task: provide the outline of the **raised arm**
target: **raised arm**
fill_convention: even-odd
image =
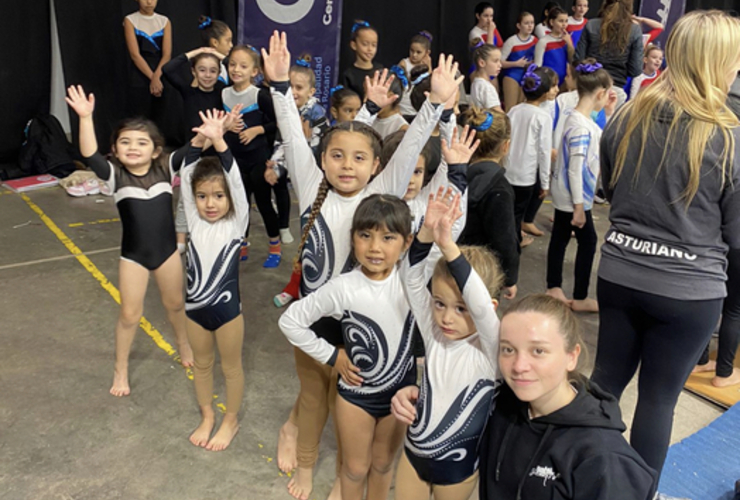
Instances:
[[[271,83],[271,91],[278,128],[285,148],[285,166],[294,183],[298,196],[301,209],[313,202],[318,187],[323,177],[321,170],[317,166],[312,151],[306,140],[301,119],[290,88],[289,73],[291,61],[287,43],[286,34],[275,31],[270,39],[269,52],[263,48],[262,53],[265,71]]]
[[[404,136],[398,148],[384,169],[372,182],[370,186],[372,192],[390,194],[402,197],[406,191],[419,155],[439,120],[444,109],[442,104],[448,101],[457,90],[464,77],[455,78],[458,67],[451,56],[440,54],[439,64],[432,74],[431,89],[428,100],[424,103],[416,117]]]
[[[80,152],[84,159],[86,164],[92,169],[99,178],[107,182],[112,189],[113,187],[113,170],[111,166],[98,152],[98,145],[95,133],[93,115],[95,104],[95,98],[93,94],[86,95],[81,85],[68,87],[66,100],[68,104],[77,114],[79,118],[79,146]]]

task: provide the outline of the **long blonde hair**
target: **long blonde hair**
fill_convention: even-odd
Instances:
[[[674,26],[667,42],[665,55],[668,67],[653,84],[643,90],[619,111],[615,125],[620,129],[627,122],[618,145],[615,166],[610,183],[611,188],[615,186],[623,170],[632,136],[640,131],[640,150],[633,181],[637,181],[649,132],[662,111],[670,110],[673,115],[658,170],[662,167],[669,148],[673,148],[680,122],[688,118],[685,133],[688,138],[687,153],[689,168],[688,182],[680,197],[688,207],[699,189],[702,162],[707,143],[715,133],[720,132],[725,140],[721,160],[722,186],[733,163],[735,142],[731,129],[740,125],[739,121],[726,105],[728,87],[727,76],[740,59],[740,21],[719,10],[699,11],[684,15]]]

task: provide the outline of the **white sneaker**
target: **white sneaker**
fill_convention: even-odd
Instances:
[[[284,244],[289,244],[294,242],[294,239],[291,233],[289,228],[283,228],[285,229],[280,229],[280,234],[281,242]]]

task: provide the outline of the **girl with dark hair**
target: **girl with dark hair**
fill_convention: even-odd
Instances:
[[[492,4],[488,2],[479,2],[475,8],[475,13],[476,25],[470,31],[468,37],[469,44],[474,44],[478,40],[483,42],[500,48],[503,44],[503,39],[498,31],[494,19],[494,8]]]

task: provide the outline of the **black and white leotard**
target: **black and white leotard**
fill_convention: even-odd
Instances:
[[[350,272],[334,278],[315,292],[292,304],[280,319],[279,325],[290,342],[320,363],[334,364],[338,350],[326,340],[317,336],[309,327],[323,317],[332,317],[340,322],[346,352],[351,362],[361,369],[362,385],[357,387],[347,385],[341,378],[338,383],[338,394],[347,401],[361,408],[374,417],[380,418],[390,414],[391,399],[398,389],[416,382],[416,366],[412,352],[412,332],[414,321],[404,294],[399,273],[395,267],[388,277],[379,281],[368,279],[359,267]]]
[[[114,165],[97,152],[92,156],[85,159],[85,163],[106,183],[113,193],[123,228],[121,258],[134,262],[151,271],[156,270],[177,250],[172,203],[172,191],[171,180],[178,155],[171,155],[167,166],[161,162],[153,162],[148,172],[142,176],[135,175],[123,167]]]
[[[181,172],[182,184],[181,192],[190,236],[187,255],[187,290],[185,307],[187,316],[206,330],[215,331],[241,314],[241,306],[238,275],[239,253],[242,238],[249,221],[249,207],[239,170],[230,151],[218,153],[224,171],[234,209],[234,213],[215,222],[207,222],[199,214],[192,188],[191,178],[202,150],[191,146],[186,157],[186,165]]]
[[[408,429],[405,444],[405,453],[422,481],[440,485],[458,484],[477,471],[479,444],[498,389],[499,381],[497,363],[499,337],[499,321],[485,285],[462,255],[448,265],[476,327],[476,333],[464,339],[452,340],[446,337],[433,319],[433,298],[427,287],[430,267],[424,263],[432,247],[415,240],[400,270],[411,309],[417,320],[426,351],[426,361],[417,406],[417,418]]]

